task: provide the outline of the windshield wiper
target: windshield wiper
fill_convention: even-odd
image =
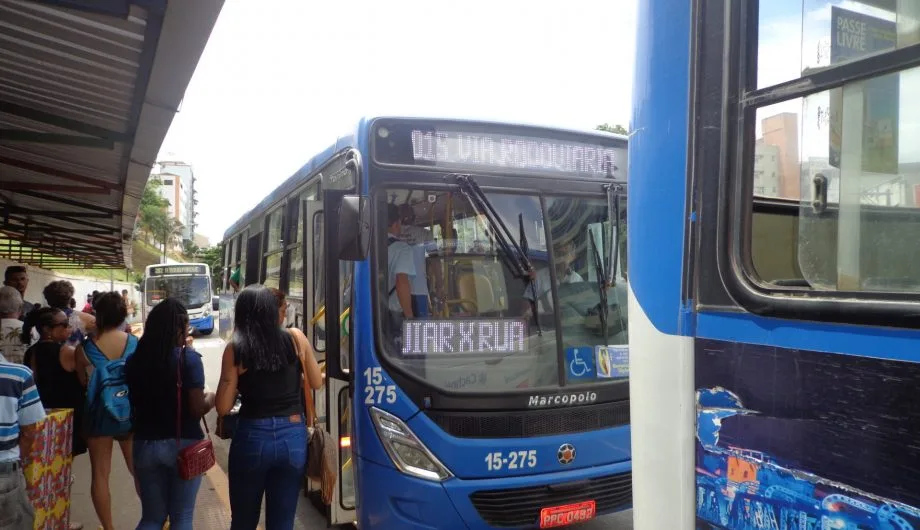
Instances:
[[[524,231],[522,213],[519,217],[520,244],[516,241],[488,198],[471,175],[456,175],[460,190],[469,200],[478,215],[483,215],[492,228],[496,241],[503,250],[498,254],[506,256],[504,260],[515,277],[522,279],[532,291],[531,307],[538,334],[542,334],[537,307],[535,279],[535,271],[525,249],[527,243]]]
[[[620,207],[619,194],[624,188],[620,185],[611,184],[606,186],[608,205],[608,211],[612,212],[613,218],[611,234],[608,240],[611,252],[610,261],[606,270],[606,275],[611,286],[615,286],[616,280],[616,270],[618,259],[618,254],[621,237],[620,230]]]
[[[528,276],[528,286],[531,290],[532,295],[532,299],[530,302],[535,324],[537,329],[538,335],[542,335],[542,331],[539,320],[537,304],[536,282],[534,278]],[[523,213],[519,213],[518,217],[519,223],[519,246],[521,249],[524,256],[526,256],[529,251],[529,245],[526,237],[526,233],[524,227]]]
[[[599,251],[594,234],[589,231],[590,239],[595,259],[595,267],[597,271],[600,307],[599,316],[603,332],[604,342],[605,346],[609,344],[609,333],[608,326],[609,308],[607,292],[608,282],[607,270]]]
[[[496,211],[492,204],[473,178],[469,175],[456,175],[461,190],[477,211],[477,214],[484,215],[495,233],[496,240],[507,255],[517,258],[510,261],[511,267],[516,276],[520,278],[529,278],[531,273],[534,269],[526,254],[513,237],[510,231]]]

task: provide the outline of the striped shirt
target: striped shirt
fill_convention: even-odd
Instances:
[[[33,379],[33,375],[30,369],[22,365],[5,362],[0,362],[0,462],[19,460],[20,455],[19,444],[20,426],[26,426],[35,424],[45,418],[45,412]]]

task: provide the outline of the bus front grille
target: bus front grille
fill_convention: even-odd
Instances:
[[[462,438],[519,438],[583,432],[621,426],[629,424],[629,400],[562,409],[501,412],[463,412],[429,410],[425,412],[438,426],[451,435]]]
[[[470,495],[471,502],[485,522],[494,527],[507,528],[527,527],[537,525],[542,508],[564,505],[592,500],[596,501],[596,509],[599,514],[627,507],[631,502],[631,472],[620,474],[586,480],[568,484],[559,484],[500,490],[478,491]]]

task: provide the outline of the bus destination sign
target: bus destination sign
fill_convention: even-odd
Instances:
[[[527,351],[527,328],[525,320],[515,319],[471,319],[449,320],[429,320],[422,319],[404,321],[402,333],[402,355],[444,355],[467,354],[507,354]]]
[[[196,265],[174,264],[172,265],[165,265],[150,267],[149,272],[150,276],[183,275],[207,275],[206,265]]]
[[[512,169],[522,171],[550,172],[569,175],[605,179],[625,180],[626,170],[626,146],[618,147],[596,143],[569,141],[547,138],[483,132],[475,133],[443,129],[431,130],[413,129],[411,133],[412,155],[414,163],[428,163],[440,166],[460,168],[478,167],[491,170]]]

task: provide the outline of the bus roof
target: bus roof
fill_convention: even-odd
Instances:
[[[224,241],[241,231],[255,219],[263,214],[280,200],[289,195],[297,188],[308,180],[337,153],[348,148],[358,148],[358,142],[374,122],[380,119],[423,120],[463,123],[474,123],[482,125],[508,125],[542,131],[568,132],[574,134],[591,135],[628,141],[628,136],[597,130],[582,130],[544,125],[463,118],[454,118],[442,116],[402,116],[380,115],[362,117],[352,132],[338,137],[334,143],[311,158],[298,170],[284,181],[267,196],[230,226],[224,233]]]

